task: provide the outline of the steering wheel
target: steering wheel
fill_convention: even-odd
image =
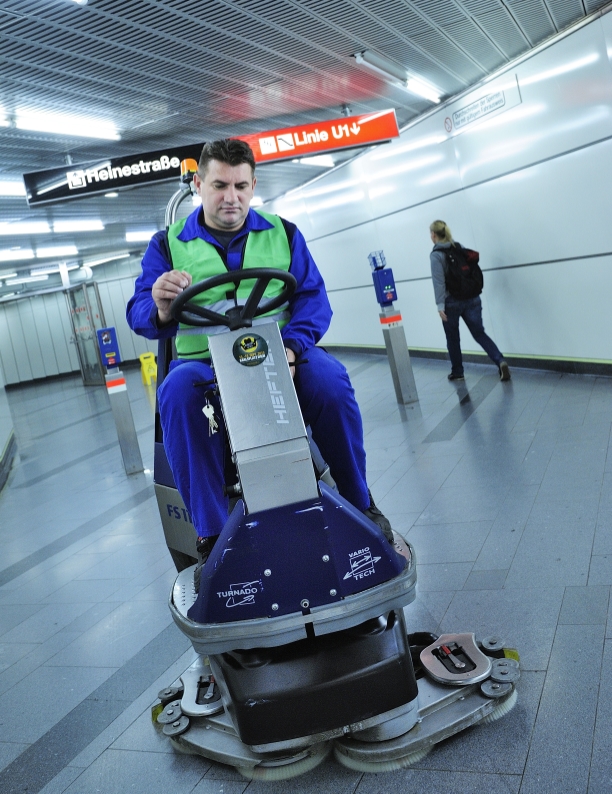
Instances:
[[[272,268],[252,268],[243,270],[231,271],[210,277],[190,286],[174,299],[170,307],[171,316],[180,323],[201,327],[207,327],[215,325],[226,325],[231,331],[251,327],[253,318],[269,312],[283,305],[293,294],[297,286],[297,282],[294,276],[288,272]],[[255,283],[244,305],[231,307],[225,315],[193,302],[193,298],[216,287],[231,283],[237,287],[242,281],[255,279]],[[283,288],[279,296],[260,302],[268,285],[273,280],[283,281]]]

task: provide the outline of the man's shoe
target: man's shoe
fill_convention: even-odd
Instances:
[[[500,378],[501,381],[509,381],[511,378],[509,367],[506,361],[502,360],[498,366],[499,370]]]
[[[377,507],[374,502],[371,492],[368,490],[370,501],[369,507],[362,513],[377,525],[382,532],[389,543],[393,544],[394,542],[393,531],[389,521]]]
[[[199,592],[199,588],[202,569],[206,563],[219,536],[217,534],[216,536],[198,537],[196,543],[196,549],[198,557],[198,562],[194,570],[194,589],[197,594]]]
[[[449,381],[460,380],[464,380],[465,378],[463,373],[459,374],[457,374],[452,372],[447,376]]]

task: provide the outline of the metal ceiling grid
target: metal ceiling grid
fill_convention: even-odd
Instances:
[[[118,142],[24,131],[11,126],[0,129],[0,179],[73,161],[86,161],[337,117],[347,105],[352,113],[366,113],[394,106],[401,126],[432,106],[425,100],[394,87],[357,64],[351,56],[365,49],[380,53],[451,97],[558,31],[605,5],[607,0],[325,0],[123,0],[90,0],[84,7],[67,0],[0,0],[0,105],[10,116],[19,108],[45,109],[115,121],[122,134]],[[115,199],[96,197],[30,210],[22,198],[0,198],[0,220],[100,218],[106,226],[104,233],[72,235],[82,253],[96,254],[125,246],[125,228],[162,225],[166,199],[172,188],[164,184],[125,192]],[[258,192],[265,200],[297,186],[325,169],[285,161],[258,170]],[[0,248],[36,244],[36,240],[17,235],[0,237]],[[66,242],[70,236],[50,235],[43,241]],[[32,266],[15,262],[18,269]]]

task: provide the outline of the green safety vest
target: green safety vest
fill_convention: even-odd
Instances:
[[[168,230],[168,240],[173,268],[191,273],[193,284],[212,276],[228,272],[217,247],[198,237],[186,242],[177,239],[187,222],[185,217],[171,225]],[[291,261],[291,250],[285,229],[279,216],[257,210],[259,214],[274,225],[271,229],[249,232],[243,258],[242,269],[270,267],[289,272]],[[176,350],[179,358],[199,358],[208,357],[208,334],[228,329],[222,326],[211,328],[189,326],[181,323],[176,336]],[[232,284],[226,284],[212,289],[196,297],[193,301],[222,314],[234,304]],[[243,280],[237,290],[237,298],[245,302],[256,280]],[[261,316],[268,318],[275,317],[281,328],[289,321],[289,313],[280,308]],[[273,281],[268,284],[263,297],[267,299],[275,297],[281,293],[284,285],[278,281]]]

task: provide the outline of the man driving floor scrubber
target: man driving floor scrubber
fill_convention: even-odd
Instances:
[[[171,474],[196,527],[198,556],[177,557],[165,525],[166,539],[179,570],[170,598],[171,616],[197,652],[197,659],[175,684],[160,692],[155,718],[176,749],[234,766],[247,777],[266,780],[287,779],[316,767],[332,748],[341,764],[363,771],[388,771],[414,763],[437,742],[475,723],[499,718],[514,706],[518,665],[497,637],[476,641],[474,634],[407,634],[403,608],[415,599],[416,565],[413,551],[374,505],[366,483],[361,415],[345,368],[316,344],[328,327],[331,313],[322,279],[296,226],[276,216],[248,208],[255,184],[253,152],[242,141],[225,140],[206,144],[192,180],[203,206],[151,239],[128,311],[128,321],[135,332],[161,340],[175,335],[176,357],[164,371],[158,391],[160,423]],[[316,478],[305,423],[331,470],[332,482]],[[156,446],[156,492],[167,474],[159,471]],[[234,466],[229,480],[226,456]]]
[[[272,267],[293,274],[298,284],[285,308],[276,315],[303,415],[338,487],[339,493],[378,525],[390,542],[394,542],[390,524],[374,504],[366,483],[366,466],[361,418],[349,377],[343,365],[319,347],[315,347],[329,327],[332,313],[323,281],[300,231],[285,219],[249,209],[256,182],[254,156],[248,144],[234,138],[208,143],[203,149],[193,182],[202,203],[187,219],[154,236],[142,260],[143,271],[127,310],[128,323],[135,332],[153,340],[176,335],[177,359],[159,391],[158,398],[166,451],[175,481],[196,528],[200,555],[207,557],[227,518],[227,499],[224,495],[223,433],[214,433],[202,441],[201,435],[204,389],[192,385],[212,381],[207,336],[211,329],[178,328],[169,311],[172,301],[188,286],[210,276],[253,267]],[[226,284],[207,296],[211,309],[222,313],[234,304]],[[263,297],[273,297],[279,288],[270,283]],[[219,405],[210,400],[217,415]],[[197,484],[207,482],[205,490]]]

